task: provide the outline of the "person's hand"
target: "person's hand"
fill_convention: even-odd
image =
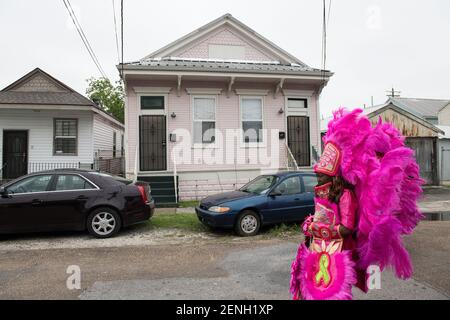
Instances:
[[[302,230],[306,237],[307,236],[311,236],[311,226],[313,222],[313,217],[314,216],[310,215],[305,220],[302,225]]]

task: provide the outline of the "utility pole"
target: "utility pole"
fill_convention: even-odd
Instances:
[[[400,95],[401,91],[395,90],[393,86],[392,89],[387,91],[386,92],[388,97],[400,97]]]

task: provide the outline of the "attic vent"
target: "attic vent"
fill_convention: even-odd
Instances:
[[[245,58],[245,47],[243,46],[228,45],[210,44],[209,47],[209,58],[212,59],[229,59],[244,60]]]

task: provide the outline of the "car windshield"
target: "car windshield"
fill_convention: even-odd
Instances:
[[[273,175],[263,175],[265,176],[260,176],[251,181],[245,185],[240,189],[238,190],[245,192],[257,194],[263,194],[267,193],[267,192],[277,179],[277,177]]]

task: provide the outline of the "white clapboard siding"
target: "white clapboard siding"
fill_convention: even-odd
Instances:
[[[31,163],[73,163],[75,162],[88,163],[93,163],[93,144],[92,140],[93,132],[92,126],[93,122],[93,113],[89,111],[46,110],[0,109],[0,160],[3,159],[3,130],[28,130],[28,161]],[[54,118],[65,118],[78,119],[78,152],[76,156],[53,155],[53,140]]]
[[[113,133],[116,132],[116,148],[117,152],[116,155],[120,157],[121,145],[121,135],[125,132],[121,128],[97,114],[95,114],[93,119],[93,123],[94,141],[93,140],[94,148],[94,153],[98,153],[98,156],[103,157],[111,157],[113,148]]]

